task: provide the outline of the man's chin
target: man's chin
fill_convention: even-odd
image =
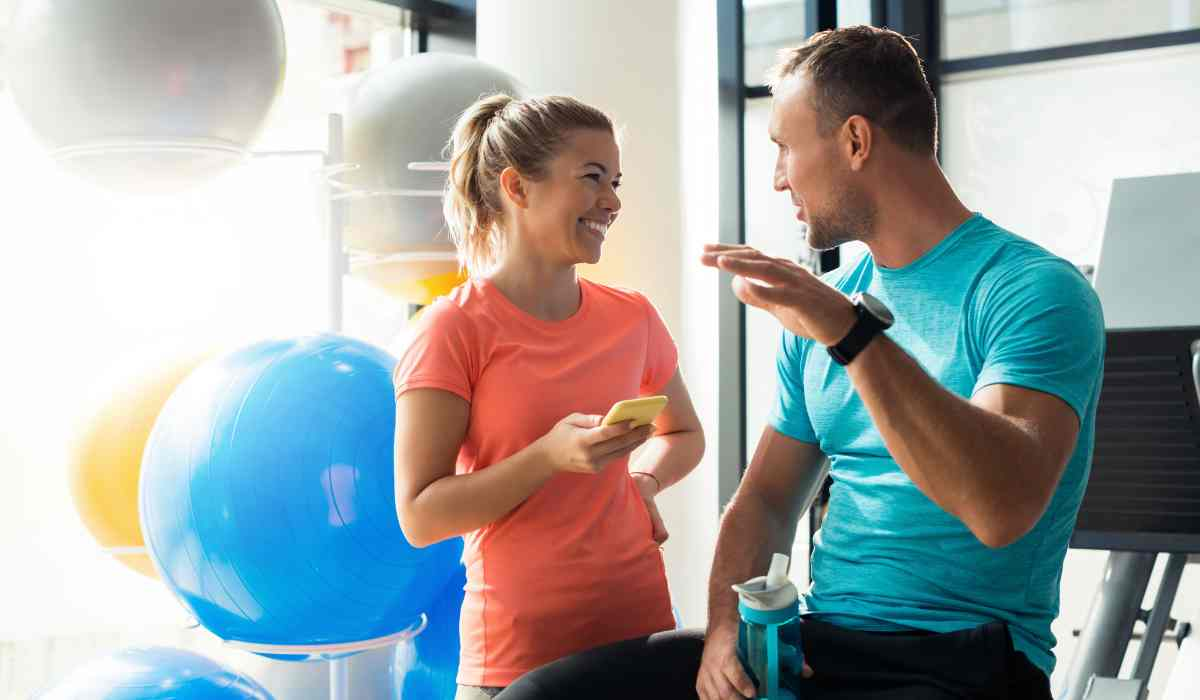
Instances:
[[[831,241],[827,238],[814,233],[814,229],[810,225],[806,237],[806,243],[809,248],[816,251],[826,251],[831,250],[837,247],[839,243]]]
[[[855,239],[853,236],[834,236],[824,235],[820,229],[816,229],[810,224],[808,227],[805,238],[807,246],[814,251],[827,251],[835,249],[841,245]]]

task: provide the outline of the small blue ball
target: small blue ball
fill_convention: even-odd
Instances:
[[[271,700],[272,695],[256,682],[196,653],[173,648],[152,647],[127,649],[80,667],[52,689],[37,697],[41,700]]]

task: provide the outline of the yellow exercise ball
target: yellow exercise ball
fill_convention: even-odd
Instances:
[[[200,364],[215,352],[207,351],[194,353],[159,363],[116,385],[88,415],[72,446],[69,463],[71,492],[79,517],[102,549],[126,566],[147,576],[158,577],[145,548],[139,521],[138,504],[138,486],[143,450],[161,409],[177,386]]]
[[[444,296],[467,279],[466,271],[461,270],[456,259],[444,257],[425,259],[395,259],[369,263],[352,267],[352,274],[363,279],[392,296],[407,303],[428,307],[438,296]]]
[[[456,287],[465,281],[467,277],[464,272],[457,270],[426,278],[397,284],[398,294],[412,303],[424,307],[432,304],[436,298],[447,295]]]

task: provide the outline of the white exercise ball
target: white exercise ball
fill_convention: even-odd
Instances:
[[[448,156],[444,150],[458,116],[481,96],[501,91],[519,98],[525,90],[513,76],[476,59],[464,55],[428,53],[407,57],[371,71],[350,100],[346,119],[346,160],[360,167],[344,177],[357,188],[376,191],[401,189],[435,193],[443,190],[447,174],[443,171],[415,171],[408,168],[411,163],[444,161]],[[351,199],[346,240],[349,249],[379,254],[453,249],[444,231],[441,196],[375,196]]]
[[[8,78],[16,105],[37,136],[68,169],[106,187],[130,191],[177,190],[210,177],[240,161],[258,135],[283,84],[286,54],[283,24],[275,0],[24,0],[14,16],[8,58]]]

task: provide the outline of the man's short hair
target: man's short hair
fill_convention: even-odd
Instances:
[[[935,99],[919,57],[912,45],[905,37],[891,30],[866,25],[817,32],[801,47],[783,50],[780,54],[780,62],[768,73],[768,84],[773,89],[793,74],[804,73],[814,86],[813,106],[818,116],[818,128],[823,137],[839,127],[852,115],[860,115],[882,128],[892,140],[914,152],[933,155],[937,142],[937,115]]]

